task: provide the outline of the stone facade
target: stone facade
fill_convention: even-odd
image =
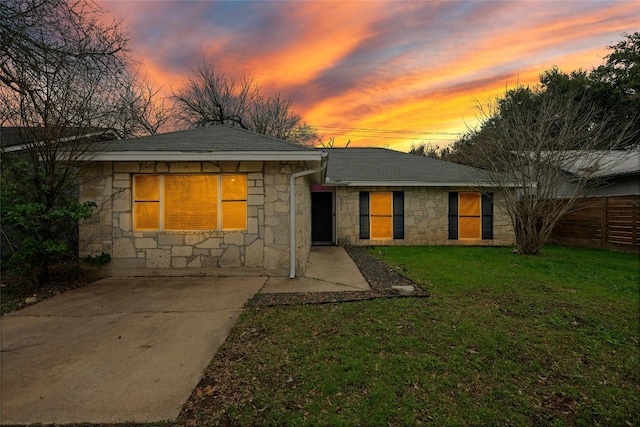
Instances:
[[[469,191],[469,188],[405,187],[336,187],[336,237],[338,245],[356,245],[360,246],[373,245],[476,245],[499,246],[512,245],[514,241],[514,235],[509,216],[494,203],[493,224],[493,239],[472,241],[448,240],[448,192],[453,191]],[[359,191],[397,191],[404,190],[404,239],[398,240],[389,239],[381,240],[359,239]],[[499,197],[498,193],[493,197]]]
[[[191,276],[224,275],[268,275],[285,276],[289,274],[290,254],[290,204],[289,181],[291,174],[306,169],[300,162],[223,161],[217,162],[93,162],[85,164],[81,170],[80,201],[95,201],[99,211],[90,219],[80,224],[80,256],[95,255],[105,252],[111,254],[111,263],[100,271],[101,276]],[[175,173],[238,173],[247,175],[247,229],[240,231],[133,231],[133,202],[132,189],[133,175],[144,173],[168,174]],[[311,244],[310,191],[309,177],[304,176],[296,179],[296,274],[303,274]]]

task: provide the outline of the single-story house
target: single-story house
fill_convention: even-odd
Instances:
[[[97,202],[98,211],[92,218],[80,223],[80,256],[110,253],[112,261],[100,271],[102,275],[124,276],[185,275],[268,275],[296,277],[304,272],[312,244],[365,245],[508,245],[513,243],[513,233],[508,216],[495,205],[501,193],[491,188],[477,169],[415,155],[377,148],[314,149],[233,127],[221,125],[125,140],[96,143],[80,168],[80,200]]]

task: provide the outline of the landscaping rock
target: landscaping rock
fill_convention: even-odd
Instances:
[[[407,296],[409,295],[413,295],[415,292],[415,288],[412,286],[392,286],[392,289],[398,293],[398,294]]]

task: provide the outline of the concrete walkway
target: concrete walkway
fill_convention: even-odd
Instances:
[[[219,346],[223,343],[246,303],[264,284],[266,277],[234,278],[130,278],[104,279],[1,317],[0,424],[41,424],[148,422],[175,419]]]
[[[293,279],[280,277],[270,277],[260,292],[265,293],[312,292],[370,291],[369,285],[362,275],[360,271],[343,247],[333,246],[318,246],[312,248],[308,262],[305,276]]]
[[[369,290],[369,286],[352,260],[342,247],[313,247],[305,277],[295,279],[258,277],[192,278],[118,278],[104,279],[1,317],[0,424],[48,424],[154,422],[175,419],[219,347],[223,343],[246,303],[257,292],[327,292]]]

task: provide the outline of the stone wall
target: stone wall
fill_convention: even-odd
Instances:
[[[510,245],[514,242],[512,229],[508,215],[494,204],[493,229],[494,239],[490,240],[466,241],[448,239],[448,192],[453,191],[470,191],[462,187],[457,189],[447,188],[421,187],[336,187],[336,209],[337,243],[341,245],[356,245],[360,246],[373,245],[489,245],[501,246]],[[397,191],[404,190],[404,222],[405,238],[401,240],[386,239],[382,240],[359,239],[359,191]],[[499,197],[498,193],[493,197]]]
[[[79,198],[80,204],[92,200],[97,206],[97,210],[88,220],[79,220],[79,257],[96,256],[105,253],[112,255],[113,250],[112,233],[112,202],[115,196],[113,192],[112,162],[86,163],[79,171]],[[111,276],[111,263],[98,267],[90,267],[94,269],[99,268],[98,276]]]
[[[289,179],[291,174],[305,167],[297,162],[99,162],[86,164],[81,171],[81,199],[97,201],[100,211],[89,220],[81,223],[81,256],[110,253],[112,258],[110,269],[105,275],[128,276],[260,275],[264,274],[284,276],[289,274],[290,238]],[[132,176],[138,173],[247,173],[247,231],[134,231],[133,226]],[[310,217],[301,206],[310,196],[308,181],[300,177],[296,186],[298,211],[297,230],[298,239],[302,244],[297,252],[298,271],[303,274],[310,247]]]

